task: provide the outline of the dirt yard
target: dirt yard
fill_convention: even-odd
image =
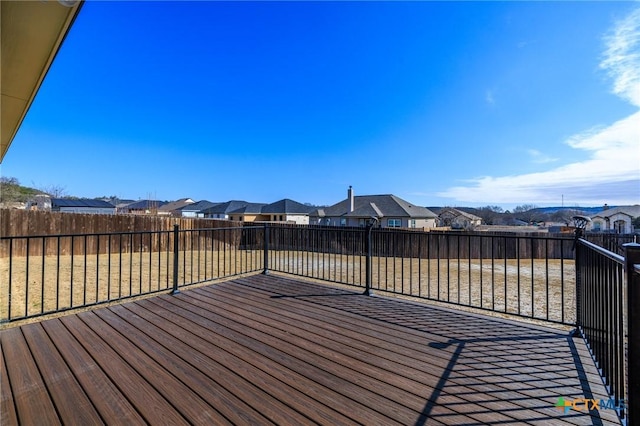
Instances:
[[[139,252],[122,254],[77,256],[32,256],[27,265],[26,258],[0,258],[0,322],[7,321],[10,307],[12,318],[21,317],[82,306],[155,291],[168,290],[173,287],[173,253],[161,252]],[[179,253],[178,285],[214,280],[223,277],[262,269],[262,251],[190,251]]]

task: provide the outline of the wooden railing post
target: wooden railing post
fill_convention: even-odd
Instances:
[[[637,271],[635,265],[640,265],[640,244],[634,243],[628,243],[623,245],[625,252],[625,270],[627,290],[628,352],[627,378],[628,388],[628,397],[625,406],[627,413],[626,412],[627,425],[640,424],[640,272]]]

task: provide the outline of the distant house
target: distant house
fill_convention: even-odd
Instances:
[[[275,222],[292,222],[298,224],[309,224],[309,215],[316,207],[305,205],[290,199],[283,199],[264,206],[261,211],[262,216],[268,221]]]
[[[393,195],[377,195],[355,196],[352,187],[349,187],[346,199],[328,207],[317,209],[310,213],[310,224],[314,224],[330,226],[365,226],[372,217],[377,217],[380,227],[397,228],[432,228],[436,226],[437,215],[425,207],[421,207]]]
[[[92,199],[69,199],[51,198],[51,211],[58,212],[92,214],[116,214],[116,207],[112,204],[102,200]]]
[[[605,205],[603,210],[591,216],[592,222],[587,228],[587,231],[596,232],[632,233],[635,231],[633,223],[634,219],[640,217],[640,205],[626,206],[622,206],[611,208]]]
[[[207,218],[220,219],[224,219],[231,220],[230,213],[236,211],[237,211],[251,203],[244,201],[232,200],[222,203],[216,204],[212,206],[205,209],[201,210],[203,217]]]
[[[180,215],[183,217],[205,217],[204,211],[211,207],[218,205],[219,203],[211,202],[206,200],[203,200],[187,205],[179,209]]]
[[[156,215],[160,207],[167,203],[163,201],[155,200],[140,200],[134,202],[118,208],[118,213],[128,214],[149,215]]]
[[[181,216],[181,211],[180,209],[188,205],[195,204],[194,200],[187,198],[181,199],[164,204],[157,209],[157,214],[161,216]]]
[[[247,203],[247,204],[235,210],[228,211],[229,220],[245,222],[251,222],[262,221],[266,220],[262,213],[262,208],[267,204],[261,203]]]
[[[461,229],[468,230],[473,228],[482,224],[482,218],[472,214],[450,207],[445,207],[438,212],[438,226],[445,227],[451,227],[451,229]]]
[[[32,198],[27,204],[27,210],[33,210],[48,211],[70,213],[95,214],[116,214],[116,207],[112,204],[103,200],[95,199],[74,199],[52,198],[48,195],[44,194],[39,194]]]
[[[51,202],[51,197],[46,194],[37,194],[28,201],[26,207],[27,210],[50,211],[52,207]]]

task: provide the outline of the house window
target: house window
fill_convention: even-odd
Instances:
[[[388,227],[401,227],[401,219],[388,219]]]
[[[416,228],[416,221],[415,219],[411,219],[409,222],[410,229],[411,228]]]
[[[365,227],[366,225],[365,219],[361,218],[360,218],[358,223],[359,227]]]
[[[341,218],[340,221],[340,225],[342,226],[346,226],[347,224],[347,219],[345,218]]]

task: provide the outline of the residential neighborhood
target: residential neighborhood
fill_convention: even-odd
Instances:
[[[392,194],[356,195],[355,188],[348,186],[345,196],[332,205],[316,206],[286,198],[270,203],[239,200],[220,201],[196,200],[187,197],[172,201],[145,199],[138,200],[61,198],[38,193],[31,196],[26,203],[2,205],[3,208],[19,208],[66,213],[136,215],[211,219],[235,221],[244,223],[261,222],[275,222],[302,225],[362,227],[374,222],[376,227],[422,230],[481,231],[560,232],[564,229],[571,230],[571,216],[578,214],[587,216],[591,219],[586,228],[587,232],[628,234],[640,231],[640,205],[620,206],[610,206],[606,204],[601,208],[580,210],[575,208],[557,209],[521,208],[515,209],[514,213],[494,211],[489,208],[476,209],[457,207],[423,207]],[[495,215],[502,216],[498,221]]]

